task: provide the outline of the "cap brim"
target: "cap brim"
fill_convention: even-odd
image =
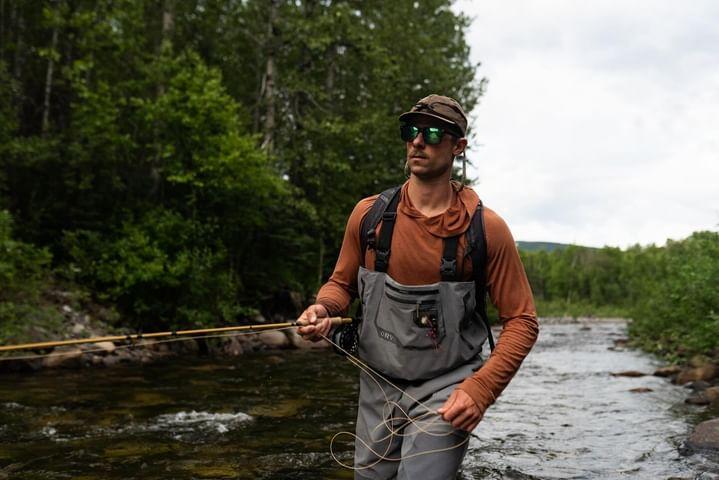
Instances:
[[[411,122],[416,120],[425,119],[434,119],[438,120],[443,124],[449,129],[460,135],[460,137],[464,137],[464,133],[459,125],[446,119],[446,118],[427,112],[407,112],[399,115],[399,122]]]

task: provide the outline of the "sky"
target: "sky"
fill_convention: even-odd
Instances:
[[[486,92],[470,115],[471,142],[469,175],[479,180],[475,187],[486,205],[505,219],[517,240],[558,242],[592,246],[664,245],[667,239],[683,239],[698,230],[719,230],[719,0],[634,0],[630,1],[602,0],[460,0],[453,7],[474,19],[467,33],[473,62],[481,62],[477,75],[488,79]]]

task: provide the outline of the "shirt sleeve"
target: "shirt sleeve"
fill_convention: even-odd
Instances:
[[[360,252],[360,224],[373,205],[377,195],[359,201],[355,207],[349,217],[345,230],[341,248],[335,268],[329,280],[320,289],[317,295],[316,303],[323,305],[331,316],[346,314],[353,299],[357,294],[357,275],[364,252]]]
[[[539,331],[539,327],[531,290],[512,235],[506,223],[490,209],[485,209],[485,227],[487,239],[488,259],[488,289],[491,301],[497,307],[502,325],[501,335],[491,355],[482,367],[474,374],[457,387],[470,395],[483,413],[494,402],[511,380],[536,341]]]

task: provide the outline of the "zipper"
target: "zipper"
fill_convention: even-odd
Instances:
[[[403,289],[386,283],[385,286],[390,289],[398,293],[409,295],[434,295],[439,294],[439,289],[423,290],[413,290]]]
[[[403,299],[395,296],[385,291],[385,295],[390,299],[400,303],[414,305],[433,305],[437,304],[437,300],[422,300],[418,301],[407,299]]]

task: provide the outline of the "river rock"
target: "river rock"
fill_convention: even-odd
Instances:
[[[678,374],[681,370],[680,366],[674,365],[662,367],[656,370],[653,375],[660,377],[669,377]]]
[[[109,355],[102,358],[102,364],[106,367],[113,367],[121,363],[122,359],[121,357],[113,354],[114,355]]]
[[[259,340],[266,346],[270,348],[287,348],[291,346],[291,343],[289,339],[283,332],[277,331],[265,331],[259,333],[258,336]]]
[[[712,403],[715,403],[719,401],[719,386],[714,386],[707,389],[703,392]]]
[[[683,385],[690,382],[701,380],[709,381],[716,377],[719,373],[719,369],[713,364],[707,364],[700,367],[682,369],[675,379],[675,383],[679,385]]]
[[[116,348],[115,344],[112,342],[100,342],[95,344],[94,343],[95,348],[100,351],[108,354],[114,352]]]
[[[629,371],[615,372],[611,373],[612,376],[631,377],[642,377],[646,375],[647,374],[637,371],[633,371]]]
[[[242,345],[240,341],[239,341],[237,337],[231,337],[225,344],[223,347],[223,352],[228,355],[233,356],[237,356],[242,355],[244,350]]]
[[[719,401],[719,387],[710,387],[702,391],[693,394],[686,399],[685,403],[696,405],[708,405]]]
[[[307,350],[308,349],[324,349],[331,348],[331,344],[329,344],[326,340],[322,340],[317,342],[313,342],[305,339],[293,330],[288,332],[289,337],[291,342],[295,348]]]
[[[684,400],[686,404],[702,406],[707,405],[711,402],[704,396],[703,392],[700,393],[696,393],[691,395]]]
[[[76,368],[80,366],[83,352],[79,347],[70,346],[68,347],[61,347],[55,348],[50,356],[44,358],[42,365],[46,368]]]
[[[696,426],[687,443],[693,449],[719,450],[719,418],[703,422]]]
[[[654,391],[650,388],[646,387],[637,387],[639,388],[635,388],[628,390],[632,393],[647,393],[652,392]]]

